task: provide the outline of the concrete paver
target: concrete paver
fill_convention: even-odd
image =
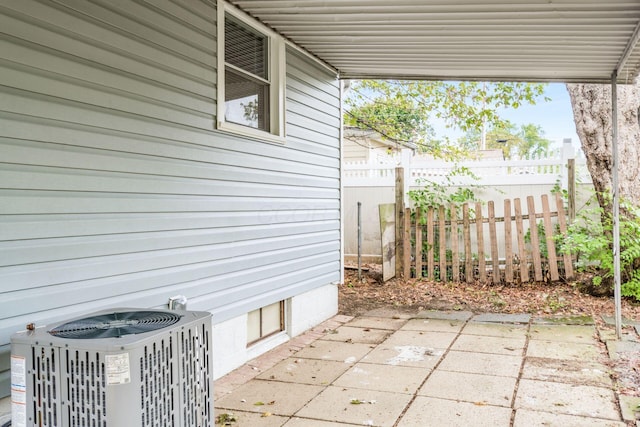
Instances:
[[[265,380],[272,380],[286,382],[294,382],[303,384],[322,385],[327,385],[331,383],[346,371],[351,365],[343,362],[337,361],[297,358],[288,358],[260,374],[257,378]]]
[[[528,345],[526,356],[531,357],[567,360],[596,361],[600,356],[599,348],[594,344],[566,343],[568,342],[553,341],[531,340]]]
[[[444,332],[420,331],[415,331],[399,330],[389,336],[385,342],[387,344],[401,346],[407,346],[411,345],[420,346],[437,349],[447,349],[458,335],[456,333]]]
[[[436,370],[429,377],[425,383],[418,392],[419,395],[454,400],[464,401],[480,405],[490,405],[507,407],[511,406],[514,390],[516,383],[516,378],[456,372],[451,372]]]
[[[551,426],[574,427],[624,427],[627,425],[623,422],[589,417],[576,416],[535,411],[524,409],[517,409],[515,417],[513,427],[547,427]]]
[[[374,364],[368,363],[358,363],[350,369],[334,382],[334,385],[351,388],[360,388],[374,390],[414,394],[423,382],[429,371],[421,368],[400,366]]]
[[[400,329],[402,330],[425,331],[458,333],[464,325],[464,322],[457,320],[431,319],[411,319],[404,324]]]
[[[406,412],[398,424],[398,427],[467,427],[471,426],[478,427],[509,427],[511,412],[509,408],[458,401],[418,396]]]
[[[638,337],[628,329],[623,341],[607,342],[608,355],[599,341],[604,337],[612,338],[610,329],[590,319],[531,319],[529,315],[475,315],[465,312],[406,311],[399,313],[386,309],[376,310],[358,318],[338,316],[280,348],[275,349],[218,380],[214,386],[216,414],[233,413],[236,418],[231,427],[276,427],[396,426],[401,427],[456,426],[527,427],[532,426],[621,427],[634,424],[637,401],[616,391],[621,379],[614,384],[606,361],[638,353]]]
[[[391,427],[395,422],[412,398],[411,394],[407,394],[329,386],[295,415],[302,417],[369,426]]]
[[[526,342],[526,337],[509,338],[472,335],[461,335],[451,347],[451,349],[461,351],[469,351],[485,353],[499,354],[516,355],[521,356]]]
[[[507,338],[510,337],[514,338],[519,337],[525,338],[528,333],[528,325],[516,324],[511,324],[507,325],[496,323],[487,323],[471,322],[466,325],[463,330],[464,334],[474,335],[491,336],[503,337]]]
[[[315,359],[339,361],[352,364],[358,361],[372,350],[373,345],[362,343],[350,343],[321,340],[317,340],[312,344],[304,348],[295,354],[296,357]]]
[[[358,317],[348,323],[348,326],[366,328],[383,329],[392,330],[396,330],[403,326],[407,321],[406,319],[393,319],[378,317]]]
[[[596,331],[594,326],[570,325],[532,325],[530,335],[531,339],[539,340],[578,343],[584,343],[589,344],[594,342],[594,337]]]
[[[612,387],[612,381],[609,374],[609,369],[604,365],[595,362],[591,362],[568,360],[559,360],[528,357],[525,361],[522,374],[522,378],[544,381],[564,382],[573,384],[599,386],[600,387]]]
[[[485,353],[474,353],[454,351],[453,350],[448,352],[446,356],[437,368],[447,371],[486,374],[517,378],[522,364],[522,358],[517,355],[505,355]]]
[[[263,413],[267,411],[276,415],[292,416],[299,410],[319,394],[325,388],[321,386],[258,380],[254,379],[240,386],[235,390],[215,402],[215,406],[224,410],[232,410]]]
[[[384,364],[388,365],[399,366],[418,367],[430,370],[439,362],[445,351],[444,349],[435,349],[430,347],[411,345],[395,345],[383,343],[373,350],[362,359],[363,362]]]
[[[515,404],[516,409],[521,408],[545,412],[600,418],[619,421],[620,418],[615,396],[612,390],[600,387],[587,386],[522,379],[518,388]]]
[[[349,326],[341,326],[328,333],[320,339],[325,340],[345,342],[363,343],[372,344],[378,344],[386,339],[392,331],[388,330],[355,327]]]

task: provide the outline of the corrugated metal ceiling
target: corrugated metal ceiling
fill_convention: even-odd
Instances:
[[[342,78],[397,78],[550,81],[583,82],[609,82],[613,71],[624,61],[624,66],[618,70],[619,83],[631,82],[640,69],[640,45],[637,40],[640,23],[640,0],[236,0],[231,2],[338,70]]]

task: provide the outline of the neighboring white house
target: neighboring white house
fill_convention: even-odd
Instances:
[[[344,127],[342,158],[343,163],[352,163],[381,164],[400,163],[403,151],[410,153],[415,153],[417,146],[415,143],[394,141],[384,137],[377,132],[371,130],[353,127]]]
[[[55,1],[20,0],[0,2],[0,301],[0,397],[9,394],[9,344],[11,334],[32,322],[39,325],[111,307],[166,308],[170,296],[185,295],[189,309],[213,312],[214,375],[218,377],[259,354],[337,313],[337,283],[341,281],[340,178],[340,88],[337,73],[235,8],[211,1]]]

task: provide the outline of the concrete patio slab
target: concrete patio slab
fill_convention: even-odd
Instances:
[[[448,352],[445,358],[437,368],[445,371],[484,374],[489,374],[498,376],[518,378],[522,362],[522,358],[517,355],[504,355],[484,353],[477,353],[454,351],[453,350]]]
[[[416,312],[410,312],[400,311],[396,309],[388,308],[380,308],[374,309],[369,311],[364,314],[364,316],[371,317],[383,317],[395,319],[410,319],[416,317]]]
[[[341,326],[331,331],[321,338],[321,340],[337,341],[342,342],[355,343],[378,344],[386,339],[390,335],[391,331],[387,330],[354,327],[348,326]]]
[[[448,348],[457,336],[457,333],[443,332],[419,331],[413,331],[399,330],[389,336],[385,342],[386,345],[409,346],[420,346],[429,348],[442,349]]]
[[[522,427],[537,426],[553,426],[640,427],[634,411],[638,401],[617,391],[631,389],[621,372],[615,383],[610,376],[609,361],[628,360],[639,355],[639,338],[631,328],[625,328],[624,340],[608,344],[610,355],[603,351],[600,339],[612,331],[611,326],[575,322],[568,326],[554,319],[546,324],[541,318],[528,323],[512,323],[527,320],[527,316],[480,315],[473,319],[454,317],[460,313],[421,312],[421,318],[407,310],[396,314],[390,312],[353,319],[338,315],[316,332],[311,332],[271,351],[218,380],[214,386],[216,415],[226,412],[236,414],[237,420],[230,427],[288,427],[387,426],[391,427],[460,426]]]
[[[418,392],[418,395],[469,402],[478,405],[491,405],[496,406],[511,407],[512,400],[516,382],[516,378],[456,372],[451,372],[436,370],[429,377],[425,383]]]
[[[343,362],[323,360],[298,358],[288,358],[277,364],[273,367],[258,375],[257,379],[272,380],[286,382],[292,382],[304,384],[321,385],[328,385],[345,372],[351,365]]]
[[[321,386],[258,380],[254,379],[240,386],[229,394],[215,401],[215,413],[233,410],[260,413],[269,412],[275,415],[291,416],[308,403],[325,388]]]
[[[627,341],[623,341],[607,340],[606,342],[607,350],[609,354],[609,357],[613,360],[617,359],[622,356],[631,356],[637,358],[640,353],[640,342]]]
[[[403,416],[397,427],[467,427],[471,426],[478,427],[506,427],[510,426],[511,408],[475,404],[473,403],[418,396]]]
[[[471,322],[478,322],[511,324],[528,324],[532,316],[528,314],[512,314],[490,313],[485,313],[483,314],[475,315],[471,320]]]
[[[405,346],[399,346],[383,343],[377,347],[364,357],[362,358],[362,362],[382,364],[397,366],[418,367],[429,371],[434,368],[444,353],[445,349],[436,349],[429,347],[411,345]]]
[[[628,422],[639,421],[640,419],[640,397],[636,396],[620,395],[619,397],[622,416],[623,420]]]
[[[473,317],[473,313],[469,311],[442,311],[426,310],[418,312],[415,318],[427,318],[432,319],[451,320],[466,321]]]
[[[464,328],[462,333],[470,335],[493,336],[511,338],[526,338],[528,331],[528,325],[513,324],[487,323],[469,322]]]
[[[518,389],[515,404],[516,409],[522,408],[542,412],[548,412],[620,421],[615,395],[612,390],[600,387],[586,386],[525,379],[521,379]]]
[[[350,388],[358,388],[390,392],[414,394],[421,385],[430,371],[421,368],[363,363],[358,363],[352,367],[333,383],[335,385]]]
[[[541,412],[524,409],[517,409],[515,417],[513,427],[547,427],[551,426],[574,427],[625,427],[626,423],[620,421],[616,421],[586,417],[558,414],[546,412]]]
[[[458,333],[464,325],[464,322],[457,320],[429,319],[411,319],[404,324],[399,330],[427,331],[436,332],[443,332]]]
[[[473,335],[460,335],[451,348],[452,350],[465,351],[470,351],[484,353],[515,355],[522,355],[526,341],[526,337],[509,338]]]
[[[324,391],[298,412],[296,416],[314,419],[368,426],[392,427],[398,418],[413,397],[408,394],[392,393],[388,392],[329,386]]]
[[[407,321],[407,319],[397,319],[381,317],[358,317],[353,320],[347,324],[348,326],[366,328],[389,330],[395,331],[404,325]]]
[[[534,340],[557,341],[564,342],[587,343],[593,343],[596,334],[596,330],[594,326],[584,325],[532,325],[530,332],[530,339]]]
[[[353,364],[361,359],[375,347],[371,344],[357,343],[348,343],[322,340],[318,340],[294,354],[297,357],[326,360],[341,361],[345,363]]]
[[[275,415],[272,415],[267,409],[262,413],[257,413],[238,411],[215,411],[216,418],[227,415],[229,421],[229,425],[235,427],[279,427],[286,423],[289,418]],[[220,426],[225,424],[216,424]]]
[[[600,358],[600,353],[598,347],[592,344],[587,344],[553,341],[531,340],[528,345],[526,356],[531,357],[566,360],[579,360],[591,362],[596,361]]]
[[[522,374],[522,378],[531,379],[542,381],[549,381],[560,382],[579,385],[586,385],[604,387],[612,387],[612,381],[609,373],[610,369],[601,364],[582,361],[546,359],[528,357],[525,361]]]

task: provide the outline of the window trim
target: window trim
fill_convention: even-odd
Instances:
[[[259,312],[260,317],[260,321],[259,326],[260,330],[259,337],[251,341],[247,341],[247,348],[251,347],[270,338],[283,333],[286,333],[287,329],[286,316],[286,309],[288,305],[285,299],[272,304],[268,304],[250,312]],[[263,324],[264,320],[263,315],[263,311],[267,306],[279,304],[279,315],[280,329],[275,331],[271,332],[265,334],[263,330]],[[247,312],[247,317],[249,314]],[[247,326],[248,329],[248,323]]]
[[[280,143],[285,143],[285,73],[286,69],[285,54],[285,41],[281,36],[235,7],[222,0],[218,0],[217,15],[217,62],[218,66],[217,73],[217,129],[244,136]],[[264,35],[268,39],[269,93],[269,108],[270,132],[226,121],[225,116],[225,76],[226,72],[225,55],[225,23],[227,14],[231,15],[240,22],[248,26],[254,31]]]

